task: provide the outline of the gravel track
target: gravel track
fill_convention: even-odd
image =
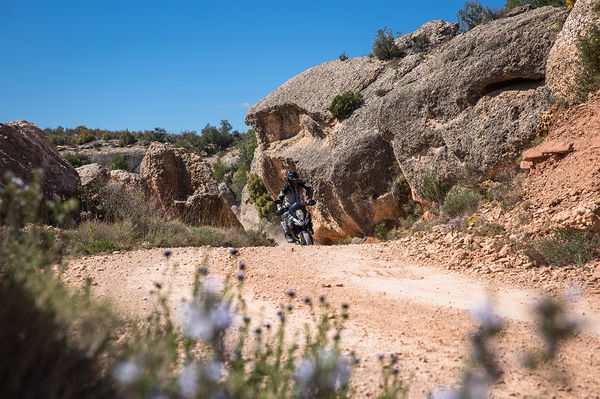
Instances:
[[[300,301],[305,296],[314,297],[324,293],[332,304],[350,303],[351,316],[343,335],[344,349],[355,350],[363,360],[355,375],[355,384],[360,397],[369,397],[378,387],[376,353],[399,354],[402,373],[410,387],[410,397],[422,398],[437,385],[453,384],[457,381],[467,357],[468,335],[474,328],[469,312],[491,295],[501,316],[505,318],[509,329],[499,338],[498,347],[500,361],[506,372],[493,392],[493,398],[600,398],[600,296],[585,293],[571,309],[584,323],[584,329],[562,349],[558,365],[541,371],[531,372],[518,367],[519,353],[538,344],[528,310],[539,296],[537,292],[513,285],[495,284],[438,268],[418,265],[403,257],[403,251],[396,244],[384,243],[368,245],[296,247],[287,245],[270,248],[242,248],[237,256],[232,256],[227,248],[177,248],[167,262],[160,249],[88,257],[72,260],[64,277],[69,284],[80,285],[89,277],[93,279],[95,295],[113,298],[119,310],[129,315],[141,316],[152,309],[154,298],[149,292],[157,280],[172,287],[171,306],[175,308],[190,294],[194,272],[197,267],[204,265],[215,275],[234,276],[239,262],[244,262],[247,268],[244,289],[251,311],[271,317],[280,303],[288,302],[284,292],[291,288],[298,292],[292,323],[301,326],[309,316],[309,311]]]

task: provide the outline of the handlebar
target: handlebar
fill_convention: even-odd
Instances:
[[[288,210],[294,210],[301,206],[312,206],[316,205],[316,200],[312,199],[307,202],[303,201],[299,201],[293,204],[292,204],[288,207],[283,207],[275,212],[275,216],[280,216]],[[282,205],[281,204],[283,203],[278,199],[274,199],[276,200],[271,200],[276,204]]]

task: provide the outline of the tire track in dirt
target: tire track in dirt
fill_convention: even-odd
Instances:
[[[374,358],[377,353],[398,353],[403,376],[410,380],[410,397],[420,398],[437,385],[453,383],[458,379],[466,358],[469,333],[473,327],[469,314],[473,306],[481,302],[489,291],[495,298],[500,314],[507,319],[509,329],[499,340],[500,362],[507,371],[494,390],[494,398],[525,397],[598,398],[600,390],[600,334],[597,297],[584,297],[572,310],[588,321],[586,331],[569,342],[560,356],[561,366],[541,372],[531,372],[515,366],[520,351],[539,344],[534,337],[534,328],[529,322],[528,309],[537,297],[537,292],[499,284],[492,286],[485,282],[437,268],[419,266],[402,257],[399,248],[383,244],[369,245],[256,248],[242,248],[239,255],[233,257],[226,248],[176,248],[168,262],[159,249],[83,258],[72,261],[64,279],[74,285],[82,284],[87,276],[94,280],[94,292],[99,296],[113,298],[120,310],[135,315],[142,315],[152,309],[153,297],[148,294],[155,281],[162,281],[172,288],[172,308],[178,308],[181,298],[189,295],[195,268],[205,264],[217,276],[234,276],[238,262],[244,261],[247,269],[244,290],[254,312],[264,309],[266,319],[273,316],[279,304],[287,301],[284,292],[294,288],[300,297],[294,300],[296,311],[290,322],[300,327],[310,315],[308,309],[301,304],[301,297],[324,294],[332,304],[350,303],[351,316],[343,335],[345,349],[356,351],[364,360],[356,371],[355,384],[361,396],[367,397],[377,389],[377,366]]]

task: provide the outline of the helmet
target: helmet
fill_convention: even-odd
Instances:
[[[289,171],[286,178],[288,183],[297,183],[299,179],[299,177],[298,173],[293,171]]]

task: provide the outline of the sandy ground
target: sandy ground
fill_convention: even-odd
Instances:
[[[178,307],[182,298],[190,295],[194,271],[204,263],[215,275],[234,276],[239,262],[245,262],[247,278],[244,289],[253,311],[273,315],[279,304],[289,301],[284,294],[289,288],[298,291],[293,322],[302,325],[309,315],[307,307],[302,304],[302,297],[324,294],[332,304],[350,303],[351,318],[342,337],[346,350],[355,350],[363,360],[355,375],[354,383],[361,397],[368,397],[378,390],[378,368],[375,357],[378,353],[399,355],[402,374],[410,388],[409,397],[422,398],[438,385],[454,384],[459,378],[467,357],[468,337],[474,326],[470,316],[471,309],[482,304],[488,294],[495,299],[499,313],[506,319],[508,329],[498,341],[498,349],[505,374],[492,393],[493,398],[600,398],[600,295],[585,292],[571,310],[584,324],[583,330],[563,348],[557,364],[544,370],[532,372],[519,367],[518,360],[522,351],[539,345],[530,316],[530,309],[540,295],[536,292],[513,284],[494,283],[451,272],[439,267],[427,267],[416,264],[403,257],[401,248],[385,243],[370,245],[295,247],[287,245],[273,248],[245,248],[235,257],[226,248],[176,248],[168,262],[159,249],[83,258],[71,261],[64,280],[77,286],[90,276],[94,282],[94,292],[99,296],[112,298],[123,312],[140,316],[152,308],[153,297],[149,293],[155,282],[160,281],[173,286],[172,307]]]

